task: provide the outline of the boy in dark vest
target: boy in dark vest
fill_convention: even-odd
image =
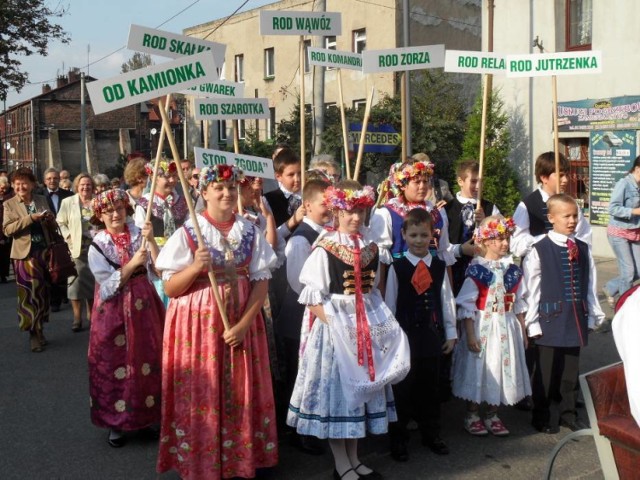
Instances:
[[[532,424],[537,431],[550,434],[558,433],[560,424],[576,431],[584,425],[577,419],[576,408],[579,359],[580,351],[588,343],[588,332],[604,320],[604,314],[595,295],[595,265],[588,245],[576,237],[576,230],[579,220],[579,209],[574,199],[565,193],[551,196],[547,202],[548,219],[553,229],[534,245],[524,260],[525,281],[529,292],[529,307],[525,320],[529,337],[535,338],[536,366],[533,374],[532,385],[533,413]]]
[[[457,338],[455,304],[445,263],[429,253],[429,246],[433,235],[431,214],[422,208],[416,208],[406,213],[401,232],[408,249],[403,257],[395,259],[388,272],[385,301],[408,337],[411,351],[411,370],[404,380],[393,386],[398,418],[397,422],[390,424],[391,457],[399,462],[408,461],[407,443],[408,439],[407,425],[410,419],[416,420],[422,436],[422,443],[436,453],[443,455],[450,453],[448,447],[440,437],[440,380],[442,356],[451,352]]]

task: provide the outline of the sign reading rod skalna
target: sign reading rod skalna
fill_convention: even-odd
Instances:
[[[361,71],[362,69],[362,55],[357,53],[328,49],[312,48],[308,48],[309,60],[309,65],[322,66],[332,68],[351,69]]]
[[[373,73],[391,71],[416,70],[434,68],[440,68],[444,66],[445,50],[444,45],[432,45],[430,46],[421,46],[396,49],[382,50],[364,50],[362,54],[363,62],[363,73]]]
[[[244,97],[244,83],[238,83],[220,80],[212,82],[208,82],[189,89],[181,91],[182,94],[208,98],[211,97]]]
[[[579,51],[577,52],[566,52],[550,54],[508,55],[506,59],[507,65],[507,77],[529,77],[536,76],[569,75],[596,74],[602,72],[602,60],[600,51]]]
[[[481,74],[504,74],[506,71],[506,60],[504,55],[488,52],[469,51],[447,50],[446,53],[444,68],[446,72]]]
[[[341,35],[342,31],[341,18],[341,13],[337,12],[314,12],[292,11],[260,10],[260,35],[311,35],[334,36]]]
[[[188,36],[173,33],[132,24],[130,29],[127,46],[128,49],[140,52],[172,58],[177,58],[207,51],[212,51],[217,68],[221,69],[225,59],[226,45],[219,43]]]
[[[195,164],[197,168],[202,168],[222,164],[238,166],[243,171],[245,175],[271,179],[275,178],[272,159],[233,153],[234,152],[230,152],[194,147],[195,157]]]
[[[270,114],[268,106],[268,100],[265,98],[210,98],[206,99],[195,99],[195,120],[247,119],[258,119],[269,118]]]
[[[210,51],[186,57],[169,62],[142,69],[132,71],[125,74],[107,79],[94,81],[87,84],[87,88],[95,114],[99,114],[162,96],[218,79],[215,62]]]

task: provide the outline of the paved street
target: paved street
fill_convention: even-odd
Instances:
[[[16,328],[15,284],[0,284],[0,350],[3,354],[0,369],[0,478],[7,479],[155,479],[156,442],[133,438],[123,449],[111,449],[106,442],[107,432],[93,427],[89,420],[87,363],[86,358],[88,331],[76,334],[71,331],[72,315],[70,305],[64,305],[62,311],[54,314],[45,331],[50,344],[44,353],[34,354],[28,350],[28,336]],[[371,438],[361,442],[362,460],[385,475],[385,479],[525,479],[540,478],[547,456],[557,441],[570,431],[564,429],[557,435],[550,436],[537,433],[529,426],[529,414],[505,407],[501,416],[512,433],[508,438],[473,438],[462,429],[464,405],[455,399],[444,405],[445,418],[442,435],[451,448],[451,456],[439,457],[420,446],[418,435],[412,439],[409,463],[395,463],[388,454],[386,438]],[[593,441],[589,438],[568,444],[561,454],[554,469],[557,479],[603,479]],[[280,465],[269,479],[316,480],[331,478],[333,468],[330,453],[320,457],[310,457],[293,450],[283,440]],[[583,350],[581,370],[586,371],[618,361],[611,333],[592,333],[589,347]],[[600,286],[616,272],[615,260],[597,260]],[[178,479],[174,473],[158,477],[162,479]],[[612,312],[603,300],[603,306],[609,318]]]

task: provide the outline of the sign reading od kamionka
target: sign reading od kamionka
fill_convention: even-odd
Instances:
[[[468,73],[477,74],[504,74],[506,71],[506,60],[504,55],[488,52],[448,50],[446,52],[444,68],[446,72]]]
[[[421,46],[396,49],[382,50],[364,50],[362,54],[364,73],[372,73],[392,71],[416,70],[434,68],[440,68],[444,66],[445,49],[444,45],[432,45],[430,46]]]
[[[195,164],[197,168],[203,168],[222,164],[238,166],[246,175],[270,179],[275,179],[272,159],[216,150],[194,147],[195,157]]]
[[[182,94],[205,98],[214,97],[236,97],[240,98],[244,96],[244,83],[240,83],[230,82],[222,80],[217,80],[219,81],[205,83],[180,92]]]
[[[245,119],[258,119],[269,118],[270,114],[268,106],[268,100],[265,98],[212,98],[208,99],[195,99],[195,120]]]
[[[351,69],[361,71],[362,69],[362,55],[357,53],[327,49],[313,48],[308,48],[309,60],[310,65],[321,66],[332,68]]]
[[[221,69],[225,59],[226,45],[219,43],[164,31],[150,28],[138,25],[132,24],[130,29],[127,46],[128,49],[140,52],[172,58],[177,58],[207,51],[212,51],[214,60],[218,69]]]
[[[342,34],[341,13],[337,12],[314,12],[292,11],[260,10],[260,35],[310,35],[337,36]]]
[[[548,54],[509,55],[506,57],[507,77],[513,77],[551,76],[554,75],[577,75],[601,73],[602,69],[602,59],[600,51],[579,51],[575,52],[567,52]]]
[[[137,103],[159,97],[211,81],[217,81],[218,77],[212,53],[207,51],[193,56],[182,57],[176,60],[146,68],[132,71],[125,74],[107,79],[94,81],[87,84],[87,88],[95,114],[103,113]]]

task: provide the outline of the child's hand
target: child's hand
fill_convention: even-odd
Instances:
[[[203,247],[198,248],[194,254],[194,260],[193,265],[199,272],[204,270],[208,270],[211,263],[211,257],[210,253],[207,248],[203,246]]]
[[[464,243],[460,245],[460,249],[463,255],[474,257],[473,256],[475,255],[476,251],[475,245],[473,245],[473,238],[471,238],[471,239]]]
[[[134,267],[145,266],[147,261],[148,252],[147,249],[141,246],[141,248],[135,253],[130,262],[131,262]]]
[[[445,207],[447,203],[445,200],[441,200],[435,203],[437,204],[435,205],[437,209],[440,209]]]
[[[152,224],[149,220],[149,222],[145,222],[144,226],[141,229],[141,233],[143,237],[144,238],[151,243],[152,242],[154,241],[154,234]]]
[[[296,210],[293,216],[294,216],[295,223],[297,224],[301,223],[306,213],[306,211],[304,207],[304,205],[300,205]]]
[[[258,195],[256,199],[255,204],[254,204],[257,209],[259,209],[260,213],[266,218],[273,215],[271,211],[266,205],[261,195]]]
[[[456,339],[451,339],[445,341],[442,347],[442,353],[445,355],[451,353],[456,343]]]
[[[468,349],[472,352],[476,353],[480,353],[481,349],[480,345],[476,338],[475,339],[475,335],[473,335],[467,337],[467,343]]]
[[[236,347],[242,344],[246,334],[247,327],[243,326],[239,323],[234,326],[228,330],[225,330],[223,334],[223,338],[226,344],[232,347]]]

